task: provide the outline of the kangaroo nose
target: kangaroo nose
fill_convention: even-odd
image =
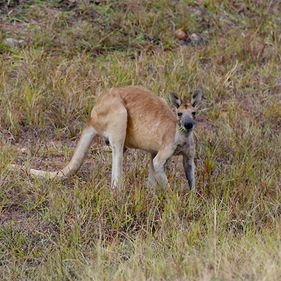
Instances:
[[[189,130],[193,128],[193,123],[191,122],[185,122],[184,125],[185,128]]]

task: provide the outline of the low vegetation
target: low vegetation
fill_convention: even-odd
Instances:
[[[281,280],[281,191],[280,187],[281,169],[281,55],[281,9],[279,1],[249,1],[173,0],[67,1],[67,0],[0,1],[0,261],[0,280]],[[62,166],[70,159],[82,128],[98,95],[106,88],[131,84],[145,86],[166,100],[170,91],[176,92],[182,97],[188,97],[198,86],[203,89],[205,98],[200,111],[196,130],[197,148],[197,192],[192,194],[186,190],[187,185],[181,165],[181,159],[172,158],[167,167],[171,187],[166,189],[146,187],[148,159],[145,154],[137,151],[126,152],[126,184],[122,190],[110,190],[111,156],[102,139],[96,141],[88,158],[78,174],[63,182],[32,179],[24,172],[12,173],[6,168],[9,163],[52,170]],[[187,37],[180,41],[174,34],[180,28]]]

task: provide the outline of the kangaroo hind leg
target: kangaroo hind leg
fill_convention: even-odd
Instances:
[[[167,148],[161,149],[154,158],[153,161],[154,175],[157,182],[160,186],[166,185],[167,186],[169,185],[168,182],[167,176],[166,176],[164,168],[166,161],[172,156],[173,152],[173,150],[168,147]]]
[[[115,103],[115,107],[114,111],[110,115],[110,120],[111,120],[108,124],[107,133],[110,144],[112,148],[112,171],[111,186],[114,188],[120,186],[122,183],[123,161],[124,145],[126,137],[127,121],[127,111],[121,100],[117,108],[117,102]]]
[[[149,171],[147,184],[149,187],[153,187],[157,185],[157,181],[154,168],[153,163],[153,159],[155,158],[156,154],[157,153],[151,153],[150,156]]]

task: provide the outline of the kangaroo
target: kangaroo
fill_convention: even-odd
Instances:
[[[63,169],[53,172],[31,169],[29,171],[32,176],[43,177],[50,179],[55,178],[66,178],[77,172],[86,156],[88,150],[95,136],[99,135],[103,137],[108,141],[112,148],[112,172],[111,185],[113,188],[122,185],[122,174],[123,156],[124,148],[131,148],[140,149],[149,152],[151,156],[149,167],[149,184],[167,185],[168,181],[164,169],[164,165],[171,156],[176,155],[183,155],[183,164],[186,177],[191,190],[195,190],[195,166],[194,162],[195,152],[195,145],[193,133],[193,129],[195,125],[195,117],[197,108],[202,96],[202,91],[197,89],[189,101],[183,101],[174,93],[170,93],[170,100],[172,104],[176,109],[176,115],[165,101],[161,98],[152,94],[149,90],[135,86],[126,86],[128,87],[112,88],[106,93],[98,98],[96,103],[91,112],[90,119],[82,134],[71,160]]]

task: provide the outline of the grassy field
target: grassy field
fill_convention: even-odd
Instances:
[[[221,0],[151,0],[51,1],[0,1],[0,276],[1,280],[236,280],[281,280],[281,82],[281,1]],[[70,158],[97,96],[106,88],[131,84],[144,86],[166,99],[171,90],[187,98],[197,86],[203,89],[205,98],[200,111],[196,130],[197,152],[197,192],[192,194],[186,190],[186,182],[180,159],[172,158],[166,167],[171,185],[170,189],[150,188],[146,186],[149,159],[144,153],[137,151],[126,152],[125,187],[120,190],[110,190],[111,154],[100,139],[95,142],[87,159],[78,174],[63,182],[32,179],[24,172],[10,173],[7,168],[8,163],[16,163],[31,167],[53,170],[63,166]],[[176,29],[182,29],[187,35],[186,40],[178,40],[175,36]],[[11,45],[7,39],[21,40]]]

